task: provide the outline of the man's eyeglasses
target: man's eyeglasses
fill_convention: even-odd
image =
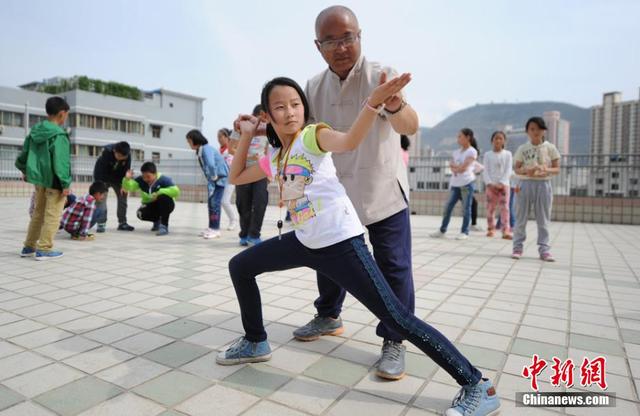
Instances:
[[[360,33],[355,34],[351,34],[339,39],[331,40],[320,41],[316,41],[320,48],[324,51],[333,51],[339,48],[340,46],[349,47],[356,43],[360,38]]]

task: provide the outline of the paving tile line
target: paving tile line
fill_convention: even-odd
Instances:
[[[599,268],[605,288],[609,302],[609,305],[613,312],[613,317],[616,323],[616,327],[622,348],[625,354],[624,359],[629,376],[632,388],[632,390],[635,394],[634,400],[636,403],[640,402],[640,393],[633,377],[634,375],[631,368],[628,351],[627,353],[624,339],[617,312],[612,300],[610,288],[606,278],[601,259],[599,255],[592,236],[589,239],[597,255],[597,259]],[[606,234],[600,232],[600,235],[613,247],[617,247]],[[631,271],[638,280],[638,276],[633,271],[626,260],[625,256],[620,253],[625,262]],[[589,228],[586,233],[590,233]]]
[[[491,299],[493,298],[493,295],[495,295],[495,291],[497,290],[494,290],[493,293],[492,297],[487,299],[487,301],[485,301],[485,304]],[[325,356],[330,354],[328,353],[323,355],[325,355]],[[229,320],[234,318],[232,317],[230,317]],[[472,279],[470,278],[468,279],[466,280],[468,280]],[[444,302],[440,302],[441,304]],[[504,279],[505,278],[501,279],[504,280]],[[440,306],[439,304],[438,306]],[[179,317],[178,319],[180,319]],[[433,281],[433,278],[432,279]],[[426,283],[425,284],[426,286]]]

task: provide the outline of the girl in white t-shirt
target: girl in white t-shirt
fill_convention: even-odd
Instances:
[[[471,221],[473,196],[475,188],[474,182],[476,178],[474,171],[474,166],[476,162],[478,154],[477,150],[471,145],[475,139],[473,131],[468,128],[463,128],[459,133],[457,138],[460,148],[454,151],[450,165],[452,173],[449,184],[450,190],[450,196],[446,205],[440,230],[430,235],[434,238],[443,238],[447,230],[450,220],[452,212],[458,200],[462,200],[463,210],[463,220],[461,232],[455,239],[464,240],[468,238],[470,221]]]
[[[269,156],[262,158],[258,165],[246,167],[246,154],[258,120],[251,116],[241,116],[237,121],[241,134],[230,175],[232,183],[240,184],[266,177],[274,178],[279,188],[280,207],[290,211],[294,230],[247,249],[230,260],[229,270],[240,306],[244,335],[216,357],[217,363],[224,365],[266,361],[272,356],[263,323],[260,294],[255,277],[264,273],[306,267],[316,270],[343,287],[362,303],[386,325],[417,346],[449,373],[465,389],[453,410],[477,408],[496,410],[499,400],[489,380],[483,379],[480,371],[471,364],[444,335],[416,317],[398,299],[385,279],[364,242],[363,227],[352,204],[338,179],[330,152],[352,151],[364,139],[386,100],[398,93],[411,80],[408,73],[386,82],[383,77],[378,87],[374,89],[355,122],[346,133],[335,131],[325,124],[306,125],[309,112],[304,93],[298,84],[287,78],[277,78],[267,83],[262,92],[262,103],[268,117],[267,136],[274,149]],[[282,228],[282,211],[277,227]],[[473,414],[485,415],[490,411]]]

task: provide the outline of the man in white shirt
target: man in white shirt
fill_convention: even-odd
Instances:
[[[361,221],[367,228],[376,261],[396,296],[413,311],[415,300],[411,261],[411,237],[408,202],[409,190],[407,174],[400,151],[400,134],[413,135],[419,127],[417,115],[400,94],[388,99],[365,140],[356,150],[340,154],[333,154],[337,175],[354,205]],[[361,32],[356,16],[350,9],[342,6],[333,6],[321,11],[316,20],[316,46],[329,67],[307,82],[306,93],[310,108],[310,122],[326,122],[336,130],[347,131],[354,122],[366,99],[380,82],[397,75],[393,69],[366,60],[361,54],[360,40]],[[319,298],[314,302],[319,314],[312,321],[293,332],[297,339],[308,341],[317,339],[322,335],[338,335],[344,331],[340,315],[346,292],[326,277],[318,274]],[[377,375],[396,381],[404,376],[404,359],[405,349],[400,335],[380,324],[375,333],[384,339],[382,356],[377,365]]]

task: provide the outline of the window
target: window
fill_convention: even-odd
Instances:
[[[438,190],[440,187],[440,183],[438,182],[427,182],[427,189]]]
[[[447,182],[442,182],[442,190],[445,190],[449,189],[449,183]]]
[[[153,163],[158,164],[159,164],[160,160],[160,153],[158,152],[152,152],[152,159]]]
[[[603,196],[603,190],[596,190],[595,195],[600,197]]]
[[[617,184],[611,184],[611,190],[619,190],[619,185]]]
[[[47,119],[47,117],[45,116],[38,115],[34,114],[30,114],[29,117],[29,126],[30,128],[34,126],[34,125]]]
[[[425,189],[425,183],[422,181],[418,181],[417,184],[417,189]]]
[[[619,178],[619,172],[612,172],[611,177],[614,178]]]
[[[5,126],[20,127],[24,127],[24,114],[15,112],[4,111],[0,111],[0,124]]]
[[[69,123],[70,127],[78,127],[102,130],[118,131],[124,133],[130,133],[144,135],[144,125],[140,122],[93,115],[71,113],[69,119]]]
[[[432,170],[433,173],[439,173],[441,172],[441,168],[439,167],[433,167]]]
[[[143,161],[144,159],[144,151],[139,149],[134,149],[131,151],[132,155],[132,159],[138,161]]]
[[[640,195],[638,190],[630,190],[628,194],[629,194],[629,197],[638,197]]]
[[[409,172],[411,173],[415,173],[415,167],[409,167]]]
[[[633,178],[631,179],[630,180],[630,184],[633,185],[638,185],[639,181],[637,178]]]
[[[171,108],[175,107],[174,106],[174,105],[171,101],[169,104],[170,109]]]
[[[161,134],[162,126],[158,125],[150,125],[150,127],[152,131],[152,137],[155,138],[160,138],[161,136]]]
[[[601,185],[604,183],[604,179],[602,178],[597,178],[596,180],[596,184]]]

